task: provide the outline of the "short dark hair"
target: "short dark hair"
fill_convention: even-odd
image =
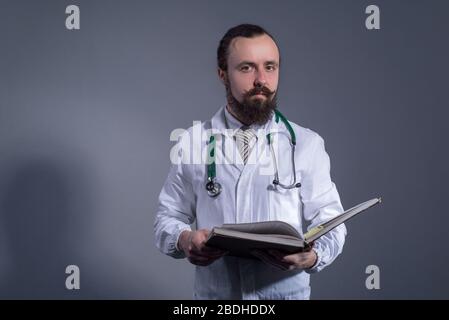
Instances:
[[[268,33],[265,29],[257,25],[249,24],[240,24],[228,30],[221,40],[218,47],[217,52],[217,59],[218,67],[223,70],[227,72],[227,59],[229,55],[229,47],[232,40],[237,37],[242,37],[251,38],[265,34],[269,36],[276,44],[276,42],[272,35]]]

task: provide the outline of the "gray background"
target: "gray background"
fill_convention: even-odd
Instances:
[[[277,38],[282,57],[279,105],[288,118],[321,134],[332,162],[332,177],[337,185],[345,208],[380,194],[384,203],[348,224],[349,232],[344,252],[331,267],[312,277],[312,299],[449,298],[448,248],[446,244],[449,215],[447,208],[448,154],[446,137],[448,97],[449,46],[447,40],[449,3],[444,1],[165,1],[1,1],[0,5],[0,298],[145,298],[149,299],[190,298],[193,286],[193,267],[184,260],[177,260],[161,255],[154,246],[153,225],[158,195],[169,169],[170,132],[176,128],[188,128],[194,120],[208,120],[225,101],[224,90],[217,77],[215,55],[218,42],[228,28],[243,22],[261,24]],[[65,28],[65,6],[76,3],[81,8],[81,31],[70,31]],[[81,268],[81,291],[65,290],[65,265],[76,264]],[[381,31],[368,31],[365,27],[365,7],[376,3],[381,9]],[[380,267],[381,290],[365,289],[365,267],[372,264]]]

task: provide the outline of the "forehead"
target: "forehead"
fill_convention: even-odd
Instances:
[[[274,61],[279,62],[279,52],[277,47],[275,43],[271,37],[266,34],[252,38],[240,37],[234,38],[231,42],[229,48],[228,65],[235,65],[243,61],[248,61],[256,63],[263,63],[267,61]]]

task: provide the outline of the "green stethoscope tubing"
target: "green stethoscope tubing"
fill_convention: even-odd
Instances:
[[[271,132],[266,135],[268,144],[271,152],[275,168],[275,176],[273,182],[274,185],[277,185],[285,189],[299,188],[302,184],[296,181],[296,172],[294,156],[295,154],[296,140],[296,136],[294,131],[286,117],[279,111],[275,109],[275,120],[277,124],[281,120],[284,124],[289,132],[290,136],[291,146],[292,166],[293,176],[293,183],[289,185],[282,184],[279,180],[278,168],[272,141],[272,136]],[[221,192],[222,188],[220,183],[217,182],[216,175],[215,152],[216,137],[212,134],[209,139],[208,149],[207,170],[207,178],[206,189],[210,197],[214,197],[218,196]]]

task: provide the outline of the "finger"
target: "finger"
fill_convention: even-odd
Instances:
[[[221,251],[217,253],[212,254],[207,252],[201,251],[191,251],[191,256],[200,257],[208,259],[213,259],[215,260],[224,256],[230,252],[227,251]]]
[[[208,263],[214,260],[215,259],[205,257],[197,256],[192,256],[188,258],[189,260],[190,261],[196,264],[199,264]]]
[[[212,261],[200,261],[193,259],[189,259],[190,262],[195,265],[200,266],[206,266],[212,263]]]
[[[193,250],[190,252],[194,255],[209,258],[217,258],[221,257],[227,253],[226,251],[212,252],[210,252],[202,250]]]
[[[189,257],[189,261],[195,265],[206,266],[214,262],[218,258],[213,258],[195,257]]]
[[[281,252],[277,250],[271,249],[272,250],[268,250],[268,253],[274,257],[279,260],[282,260],[286,255],[286,254]]]
[[[224,250],[217,248],[207,246],[203,246],[200,250],[211,254],[222,254],[226,252],[226,250]]]
[[[208,256],[213,258],[214,257],[219,258],[224,256],[230,253],[228,252],[230,251],[223,251],[225,250],[212,254],[207,253]]]
[[[300,254],[296,254],[294,255],[288,255],[283,257],[282,260],[283,261],[289,264],[294,264],[298,262],[298,260],[301,260],[300,257],[297,256]]]
[[[212,258],[208,257],[202,256],[194,254],[192,254],[189,258],[189,259],[197,261],[206,262],[204,261],[208,261]]]
[[[301,252],[303,253],[299,253],[291,255],[285,256],[283,260],[284,261],[291,264],[295,264],[297,266],[302,268],[303,267],[307,264],[309,260],[311,260],[313,253],[309,252]]]
[[[287,254],[286,253],[276,250],[269,250],[269,253],[276,258],[276,259],[289,266],[296,265],[298,261],[298,255],[301,253]]]
[[[275,267],[282,270],[288,270],[289,266],[273,258],[269,255],[259,250],[254,250],[250,252],[252,253],[252,254],[267,264]]]
[[[265,263],[272,266],[285,271],[286,270],[288,269],[288,266],[280,261],[275,259],[274,259],[267,254],[263,253],[258,253],[260,259]]]
[[[196,242],[192,243],[192,249],[199,252],[208,252],[212,254],[215,254],[222,253],[224,250],[215,247],[207,246],[204,241],[200,242]]]
[[[207,238],[209,235],[211,231],[207,229],[201,229],[196,231],[204,237]]]

